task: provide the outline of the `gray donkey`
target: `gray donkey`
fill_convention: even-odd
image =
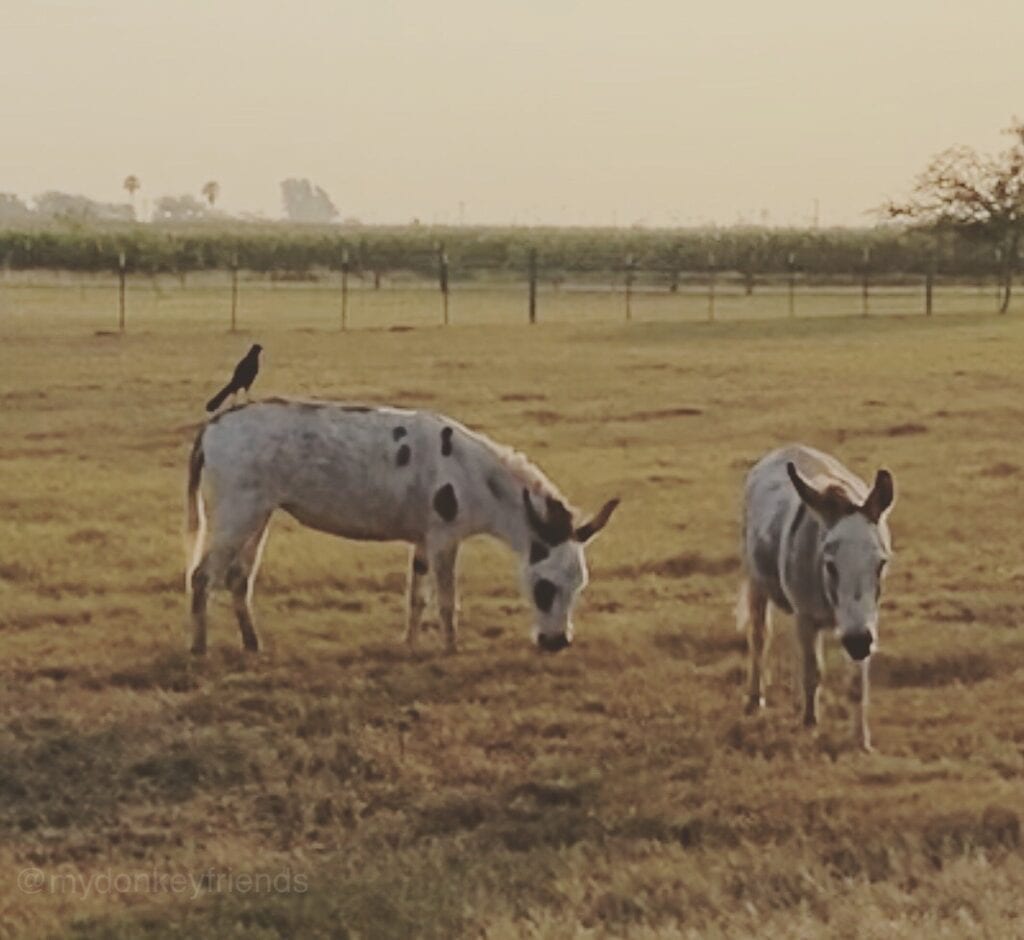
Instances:
[[[738,625],[749,627],[750,679],[747,713],[756,712],[764,703],[763,659],[771,634],[769,603],[795,616],[797,637],[802,656],[804,725],[817,724],[818,690],[821,676],[823,631],[833,629],[854,665],[852,700],[855,705],[854,734],[861,747],[871,749],[867,716],[869,693],[869,660],[878,638],[878,608],[884,571],[892,553],[886,515],[895,499],[893,478],[887,470],[878,470],[872,489],[831,456],[801,445],[791,445],[768,454],[756,464],[747,477],[744,502],[742,554],[745,576],[737,609]]]

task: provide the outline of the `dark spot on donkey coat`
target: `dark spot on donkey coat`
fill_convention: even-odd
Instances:
[[[408,444],[402,444],[397,453],[396,460],[396,466],[403,467],[409,464],[411,457],[411,450]]]
[[[393,440],[397,442],[403,438],[407,433],[407,429],[403,426],[397,426],[393,429],[392,434]]]
[[[433,501],[433,506],[435,510],[442,519],[447,522],[453,521],[456,517],[458,510],[458,503],[456,497],[454,487],[449,483],[441,487],[435,494]]]
[[[550,553],[546,545],[540,542],[534,540],[531,543],[529,560],[531,564],[537,564],[548,558]]]
[[[551,608],[558,590],[556,585],[546,579],[539,579],[534,587],[534,598],[537,608],[543,612],[548,612]]]
[[[441,432],[441,450],[442,456],[450,456],[453,452],[453,446],[452,441],[453,429],[450,427],[445,427]]]

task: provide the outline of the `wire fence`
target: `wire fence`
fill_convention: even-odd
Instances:
[[[642,268],[627,258],[619,269],[571,274],[542,267],[533,251],[519,279],[505,269],[463,268],[454,273],[442,251],[433,280],[408,272],[353,270],[345,258],[339,270],[269,274],[231,268],[173,275],[132,273],[126,259],[120,257],[115,271],[109,274],[51,271],[6,272],[0,279],[0,314],[58,310],[70,320],[85,319],[96,326],[118,331],[184,324],[219,326],[230,331],[249,331],[277,325],[299,328],[338,330],[484,324],[637,321],[725,321],[838,316],[898,316],[997,313],[1002,302],[1002,287],[997,278],[967,280],[926,271],[922,274],[874,274],[867,266],[844,277],[807,274],[792,266],[784,273],[758,275],[709,267],[703,272]]]

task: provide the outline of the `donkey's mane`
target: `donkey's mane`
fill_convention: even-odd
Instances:
[[[550,497],[560,502],[572,512],[572,508],[558,489],[539,467],[528,459],[524,453],[506,445],[500,444],[482,433],[464,429],[467,434],[482,444],[515,479],[533,494],[546,498]]]

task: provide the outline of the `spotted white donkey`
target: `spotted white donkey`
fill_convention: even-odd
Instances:
[[[207,641],[207,600],[210,589],[224,586],[231,592],[245,650],[260,648],[251,612],[252,586],[273,512],[280,508],[308,527],[354,540],[405,541],[412,545],[408,590],[407,642],[414,645],[425,605],[423,577],[432,572],[447,649],[454,652],[457,642],[456,556],[462,540],[486,533],[506,543],[521,559],[521,581],[535,608],[534,640],[541,650],[558,651],[572,643],[572,609],[588,579],[583,546],[607,524],[619,501],[610,499],[592,519],[581,523],[549,480],[521,455],[441,415],[426,412],[315,401],[272,399],[231,408],[210,420],[197,435],[189,463],[187,497],[193,653],[205,653]]]

